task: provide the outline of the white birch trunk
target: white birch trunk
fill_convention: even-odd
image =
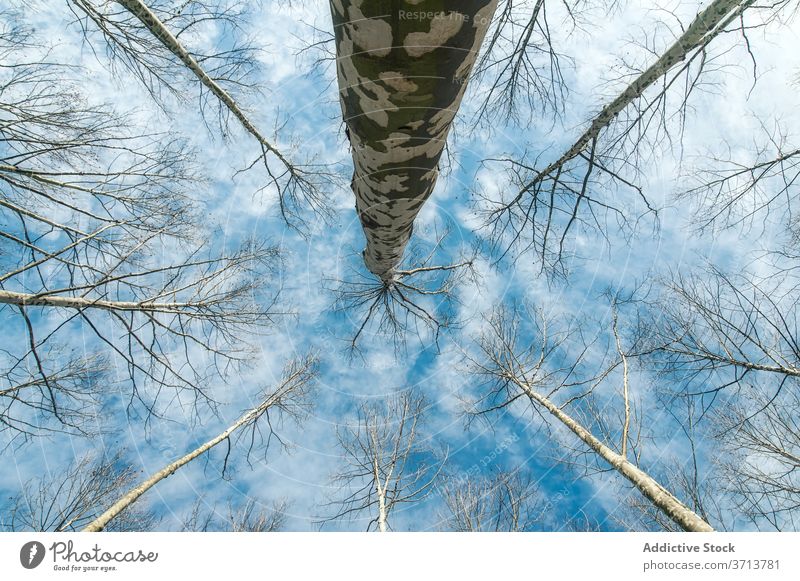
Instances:
[[[636,78],[625,90],[610,103],[606,105],[593,120],[590,126],[568,150],[557,160],[538,173],[537,178],[522,191],[527,191],[535,184],[561,168],[568,162],[582,153],[590,143],[594,142],[615,117],[671,69],[677,63],[684,60],[690,52],[707,44],[730,22],[752,4],[756,0],[714,0],[706,9],[700,12],[679,38],[647,69]]]
[[[587,430],[548,399],[534,391],[531,387],[515,378],[511,379],[524,391],[533,402],[542,406],[581,439],[588,446],[634,485],[649,500],[659,509],[682,528],[687,531],[698,532],[713,532],[713,528],[689,508],[681,502],[649,475],[630,462],[623,456],[615,452],[595,437]]]
[[[138,19],[160,41],[162,45],[175,55],[224,105],[237,119],[248,132],[257,139],[263,148],[274,155],[294,174],[293,166],[259,131],[227,91],[222,88],[202,67],[169,30],[153,11],[141,0],[115,0]]]
[[[124,311],[176,313],[185,311],[194,308],[200,308],[204,305],[198,303],[184,302],[125,301],[114,301],[76,297],[70,297],[42,294],[31,294],[0,290],[0,304],[9,304],[23,307],[27,306],[65,308],[81,310],[89,308],[113,311]]]
[[[294,391],[301,388],[308,379],[307,374],[312,363],[308,362],[295,367],[289,377],[283,379],[280,386],[267,396],[259,406],[248,411],[229,427],[218,435],[188,454],[169,464],[123,496],[101,515],[83,529],[83,532],[101,532],[109,522],[137,500],[151,488],[174,473],[179,469],[227,439],[237,430],[254,422],[271,407],[278,405]]]

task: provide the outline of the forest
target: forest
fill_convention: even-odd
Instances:
[[[0,12],[0,531],[800,531],[800,218],[793,211],[800,195],[800,22],[795,0],[171,0],[2,0]]]

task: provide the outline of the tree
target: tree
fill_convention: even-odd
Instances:
[[[150,489],[193,460],[201,456],[223,442],[228,442],[230,454],[231,437],[236,433],[237,439],[244,428],[250,430],[249,454],[252,450],[258,436],[267,446],[274,430],[269,416],[270,411],[297,420],[305,413],[309,406],[309,387],[316,373],[316,362],[312,357],[290,363],[285,370],[283,379],[277,387],[266,392],[258,405],[249,410],[222,432],[194,450],[164,467],[140,484],[130,489],[99,516],[83,528],[83,532],[98,532],[104,530],[109,523],[125,511]],[[239,515],[233,522],[243,526],[253,525],[251,512],[245,511],[244,515]],[[265,442],[258,421],[264,416],[269,427],[268,436]],[[223,474],[227,463],[227,453],[223,466]]]
[[[665,281],[662,297],[653,315],[659,323],[653,327],[653,364],[671,383],[674,397],[697,402],[700,417],[709,417],[719,450],[714,465],[715,474],[711,484],[739,513],[757,526],[782,530],[795,528],[798,505],[793,473],[796,469],[793,447],[795,441],[798,385],[797,288],[789,275],[793,270],[791,260],[785,260],[781,266],[784,275],[758,276],[746,272],[732,276],[713,266],[695,275],[677,275]]]
[[[709,525],[646,472],[596,437],[580,423],[564,411],[564,406],[586,395],[573,396],[560,406],[553,402],[552,395],[565,386],[577,387],[591,385],[597,378],[582,379],[574,377],[579,362],[559,362],[558,351],[572,332],[549,334],[547,322],[537,319],[532,322],[536,330],[535,343],[528,347],[520,346],[520,318],[518,313],[505,311],[500,309],[487,319],[487,329],[477,340],[480,359],[471,358],[474,373],[486,380],[486,393],[477,400],[473,414],[484,414],[507,407],[519,399],[527,399],[535,409],[546,411],[582,441],[597,457],[602,459],[629,481],[656,507],[686,531],[713,531]]]
[[[215,508],[205,511],[202,501],[198,500],[193,507],[191,512],[183,519],[181,526],[181,532],[207,532],[216,531],[239,532],[276,532],[284,529],[287,506],[286,501],[277,501],[272,503],[271,507],[265,508],[255,500],[250,499],[242,503],[228,502],[227,513],[219,513]]]
[[[263,164],[270,185],[277,191],[281,214],[288,225],[300,229],[305,226],[301,214],[310,209],[324,216],[328,214],[324,189],[332,183],[333,175],[319,166],[295,163],[261,132],[225,86],[240,89],[248,86],[252,69],[256,67],[255,51],[246,44],[232,46],[211,54],[193,54],[179,39],[180,35],[189,36],[207,19],[226,24],[236,33],[243,15],[242,6],[228,7],[200,1],[185,2],[176,10],[169,4],[155,0],[152,7],[140,0],[116,0],[123,10],[109,9],[108,3],[101,9],[91,0],[70,0],[71,7],[87,37],[92,38],[90,28],[94,28],[105,40],[110,58],[120,63],[142,82],[157,102],[161,100],[161,86],[176,96],[183,93],[177,80],[187,74],[195,77],[213,97],[201,93],[201,106],[204,112],[211,97],[219,103],[218,115],[223,131],[227,132],[225,119],[231,114],[256,141],[262,153],[249,165]],[[175,27],[175,33],[169,30],[167,22]]]
[[[800,482],[797,475],[800,470],[800,394],[797,390],[788,390],[773,397],[765,392],[757,384],[742,388],[742,397],[724,407],[720,407],[714,415],[715,425],[724,453],[719,456],[720,476],[720,487],[732,496],[741,514],[761,528],[779,530],[797,530],[800,513]]]
[[[518,532],[531,531],[543,518],[540,493],[531,478],[517,471],[512,473],[499,473],[493,477],[465,478],[449,477],[439,489],[446,506],[446,512],[441,516],[442,530],[460,532]]]
[[[279,249],[263,241],[242,239],[230,249],[216,248],[202,227],[199,200],[189,193],[202,182],[184,142],[168,134],[139,133],[130,119],[105,106],[91,104],[82,93],[72,67],[48,59],[32,60],[29,55],[44,51],[31,31],[19,24],[1,30],[3,90],[0,94],[3,146],[0,152],[0,311],[10,332],[27,339],[3,351],[0,372],[0,424],[23,437],[55,430],[88,434],[102,429],[95,412],[100,380],[112,364],[126,371],[130,389],[129,410],[141,406],[147,415],[160,413],[159,400],[165,391],[185,395],[213,404],[213,396],[204,389],[210,380],[241,368],[253,354],[242,339],[271,324],[276,296],[265,278],[278,266]],[[107,350],[84,355],[69,341],[60,341],[78,330],[93,336]],[[195,350],[206,353],[207,360],[198,359]]]
[[[351,354],[358,352],[366,332],[371,328],[379,335],[393,341],[397,354],[405,348],[407,336],[414,335],[424,344],[430,335],[431,343],[438,346],[441,331],[456,325],[453,314],[460,303],[455,292],[459,285],[476,279],[475,269],[476,252],[451,265],[437,265],[432,262],[449,234],[449,228],[438,234],[431,248],[423,250],[422,245],[411,243],[406,252],[409,268],[394,270],[391,281],[387,283],[376,283],[373,275],[352,269],[349,276],[331,280],[329,289],[335,298],[334,310],[352,314],[361,320],[349,341],[349,350]]]
[[[404,391],[381,403],[360,405],[355,425],[336,431],[347,467],[333,476],[334,483],[347,495],[331,503],[339,510],[332,516],[324,519],[322,523],[345,517],[353,519],[364,513],[370,518],[366,530],[390,531],[390,517],[393,510],[399,506],[422,501],[432,490],[445,461],[435,459],[434,452],[419,431],[423,414],[427,405],[425,399],[412,391]]]
[[[660,128],[665,141],[670,143],[668,121],[676,116],[682,128],[688,100],[699,84],[699,79],[708,65],[708,47],[719,35],[739,27],[746,40],[744,13],[752,9],[763,9],[762,23],[777,14],[787,3],[781,2],[765,7],[756,6],[752,0],[712,0],[682,32],[646,69],[634,75],[634,79],[593,117],[587,129],[553,161],[542,167],[538,158],[533,161],[513,159],[509,157],[490,159],[486,163],[499,162],[507,168],[510,196],[503,199],[493,199],[479,192],[485,223],[495,246],[503,256],[515,247],[535,251],[543,273],[565,274],[564,255],[570,231],[579,224],[605,232],[603,217],[610,214],[619,222],[626,223],[629,219],[623,206],[617,206],[609,193],[616,187],[625,189],[634,194],[647,214],[658,211],[645,193],[628,174],[637,175],[640,146],[648,139],[662,141],[649,126]],[[667,98],[683,78],[684,93],[679,100],[677,113],[667,113]],[[598,176],[607,181],[601,184],[595,180]]]
[[[665,401],[664,405],[677,422],[689,445],[690,463],[675,457],[667,457],[663,463],[667,466],[659,476],[665,487],[679,497],[686,499],[686,504],[715,530],[732,531],[736,529],[737,512],[731,508],[730,497],[725,491],[724,479],[717,466],[717,462],[708,458],[726,458],[725,450],[710,445],[714,440],[714,427],[702,426],[703,411],[697,400],[689,398],[676,398],[673,402]],[[675,532],[682,529],[645,498],[637,496],[628,498],[630,511],[623,510],[614,517],[630,530],[651,530]],[[682,403],[686,409],[685,413],[679,414]]]
[[[438,176],[440,159],[484,37],[496,7],[496,0],[474,0],[454,6],[438,0],[405,7],[385,2],[330,2],[335,36],[339,96],[354,166],[351,187],[356,197],[356,209],[367,241],[362,258],[369,275],[339,281],[335,289],[337,308],[366,311],[350,345],[355,350],[360,334],[374,321],[378,330],[401,344],[406,331],[426,329],[437,342],[440,329],[447,326],[447,315],[435,312],[452,310],[453,285],[473,266],[474,255],[444,266],[433,263],[438,241],[431,253],[404,269],[400,267],[419,211],[433,192]],[[425,304],[434,298],[439,305]]]
[[[496,7],[496,0],[470,0],[453,9],[448,2],[432,1],[404,10],[389,2],[330,2],[336,39],[337,69],[342,110],[352,150],[354,166],[352,188],[356,197],[356,207],[367,241],[363,256],[367,269],[385,283],[392,281],[412,232],[414,219],[433,191],[438,173],[437,167],[450,128],[466,89],[469,75]]]
[[[657,363],[663,372],[679,379],[679,392],[702,399],[707,410],[723,391],[736,389],[755,375],[765,389],[770,384],[775,397],[786,387],[792,390],[800,374],[796,364],[798,354],[796,289],[786,292],[784,281],[778,277],[760,281],[747,273],[731,277],[715,267],[709,267],[702,276],[675,276],[674,280],[665,282],[664,298],[655,314],[659,323],[654,328],[653,343],[661,357]]]
[[[795,191],[800,173],[800,150],[794,147],[787,129],[776,120],[771,128],[761,121],[762,135],[753,140],[754,151],[743,159],[734,153],[733,144],[725,143],[720,149],[704,157],[689,177],[691,186],[678,193],[678,200],[690,202],[696,209],[695,222],[697,230],[720,231],[733,228],[748,229],[757,225],[759,221],[765,226],[770,213],[775,213],[784,221],[784,217],[789,217],[787,227],[792,228],[793,205],[797,196]]]
[[[9,531],[67,532],[79,530],[99,516],[117,496],[135,482],[138,473],[132,466],[125,464],[121,452],[111,456],[97,456],[92,453],[87,453],[73,464],[65,473],[28,482],[19,496],[11,499],[3,509],[4,516],[0,528]],[[148,531],[158,522],[156,516],[145,510],[139,510],[134,507],[115,520],[107,530],[114,531]]]
[[[481,56],[475,66],[475,76],[478,81],[486,79],[488,88],[482,96],[477,114],[477,121],[484,121],[481,125],[490,127],[499,121],[533,122],[537,110],[545,114],[548,110],[557,113],[563,111],[563,101],[568,91],[562,64],[570,58],[559,52],[554,42],[548,10],[556,2],[541,0],[520,3],[509,0],[500,0],[496,15],[485,41]],[[573,26],[577,26],[581,20],[580,13],[583,1],[561,2]],[[562,21],[556,23],[555,27],[564,28],[566,23]]]

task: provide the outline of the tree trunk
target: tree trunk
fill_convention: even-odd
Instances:
[[[189,302],[122,301],[114,301],[81,297],[63,296],[43,294],[31,294],[0,290],[0,304],[9,304],[23,307],[27,306],[65,308],[81,310],[89,308],[111,311],[130,311],[154,313],[179,313],[205,306],[200,302],[195,303]]]
[[[379,507],[378,508],[379,512],[378,517],[378,528],[379,532],[387,532],[387,519],[385,497],[383,493],[379,491],[378,496]]]
[[[629,461],[621,455],[615,452],[601,442],[575,420],[564,412],[547,398],[534,391],[531,387],[515,378],[511,379],[518,385],[534,403],[541,405],[574,433],[595,452],[609,463],[614,469],[625,477],[639,489],[644,496],[676,523],[686,531],[697,532],[713,532],[713,528],[689,508],[677,499],[654,479]]]
[[[203,68],[149,7],[140,0],[115,0],[133,15],[161,42],[163,46],[175,55],[219,100],[237,119],[248,132],[257,139],[264,150],[272,153],[294,174],[294,168],[291,162],[272,144],[263,136],[228,92],[219,85]]]
[[[390,281],[411,236],[414,219],[434,188],[438,173],[438,165],[449,130],[465,91],[467,80],[496,7],[496,0],[369,0],[330,0],[335,31],[338,80],[342,110],[352,149],[354,174],[351,186],[356,198],[356,207],[367,241],[363,256],[368,269],[384,281]]]
[[[150,489],[162,480],[173,474],[182,467],[228,438],[238,429],[251,423],[256,420],[268,409],[279,401],[283,391],[298,375],[294,374],[291,379],[283,382],[282,388],[271,394],[257,407],[248,411],[233,424],[214,438],[177,460],[169,464],[123,496],[100,516],[84,528],[82,532],[98,532],[103,530],[108,523]]]
[[[566,163],[579,156],[589,144],[597,140],[600,134],[612,121],[623,110],[666,74],[677,63],[685,60],[689,53],[706,45],[756,0],[714,0],[706,9],[699,13],[678,39],[647,69],[643,72],[619,95],[611,103],[607,104],[593,120],[590,126],[578,139],[559,159],[537,174],[537,176],[519,195],[532,189],[536,183],[541,181],[563,167]]]

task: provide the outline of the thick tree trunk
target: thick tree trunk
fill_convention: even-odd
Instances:
[[[449,130],[465,91],[467,80],[496,7],[496,0],[330,0],[335,31],[338,80],[342,110],[353,152],[354,170],[352,186],[356,199],[356,206],[367,240],[364,258],[367,269],[385,281],[391,280],[411,236],[414,219],[434,188],[438,173],[438,165]]]
[[[685,530],[693,532],[713,532],[713,528],[689,508],[681,502],[655,480],[621,455],[615,452],[601,442],[575,420],[564,412],[547,398],[534,391],[529,385],[513,377],[512,381],[518,385],[534,403],[542,406],[575,434],[598,455],[611,464],[613,468],[631,482],[649,500],[666,515]]]

